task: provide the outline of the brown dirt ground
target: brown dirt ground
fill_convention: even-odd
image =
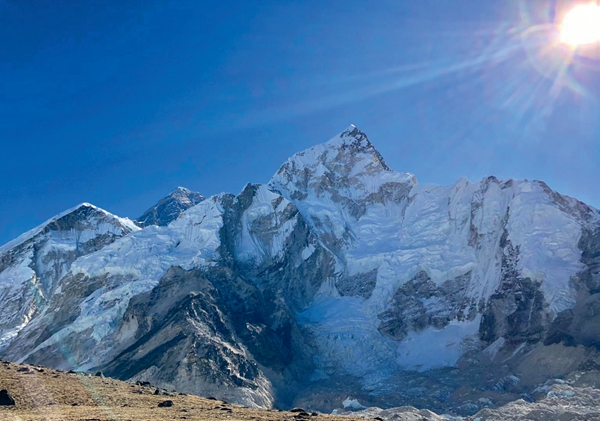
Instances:
[[[145,387],[117,380],[78,373],[72,373],[41,367],[0,361],[0,389],[7,389],[15,401],[16,406],[0,406],[0,421],[122,421],[219,420],[270,421],[281,420],[298,421],[302,420],[315,421],[348,421],[353,418],[320,414],[307,416],[285,411],[248,408],[202,397],[172,393],[168,395],[154,395],[156,387]],[[170,400],[174,403],[172,407],[158,407],[159,402]]]

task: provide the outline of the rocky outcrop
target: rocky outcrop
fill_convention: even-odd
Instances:
[[[6,389],[2,389],[4,390],[0,390],[0,406],[13,406],[15,405],[15,401]]]
[[[394,340],[403,340],[410,331],[419,332],[431,327],[438,329],[443,329],[453,320],[473,320],[477,312],[477,303],[468,297],[467,290],[471,276],[470,272],[444,282],[439,286],[433,282],[426,272],[421,271],[395,291],[390,307],[378,316],[382,321],[379,327],[379,331]]]
[[[108,376],[133,380],[148,381],[160,387],[173,388],[176,384],[181,391],[196,393],[200,390],[209,395],[220,396],[249,405],[272,406],[270,384],[236,332],[232,315],[223,301],[223,297],[204,271],[187,271],[173,266],[152,291],[137,296],[131,300],[120,327],[115,333],[115,337],[123,338],[120,347],[121,351],[102,369]]]
[[[541,289],[541,282],[522,276],[518,268],[520,248],[514,246],[508,238],[508,233],[505,229],[500,241],[501,265],[501,275],[499,287],[491,296],[486,304],[479,330],[480,338],[488,344],[493,342],[501,337],[510,342],[516,343],[531,342],[540,342],[551,320],[552,316],[548,310],[548,304]]]
[[[600,332],[598,328],[600,320],[600,228],[583,229],[579,244],[582,251],[581,260],[585,268],[571,279],[578,290],[578,299],[573,308],[567,309],[557,315],[547,332],[544,342],[547,345],[555,343],[563,343],[569,346],[575,346],[579,345],[590,346],[600,349]]]

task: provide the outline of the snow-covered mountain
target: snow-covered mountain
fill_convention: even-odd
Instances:
[[[194,192],[182,187],[178,187],[167,196],[159,201],[158,203],[149,209],[141,216],[134,221],[139,226],[143,228],[150,225],[166,226],[171,222],[179,217],[183,212],[199,203],[205,199],[200,193]]]
[[[556,193],[540,181],[498,180],[491,176],[473,184],[464,178],[450,186],[419,185],[414,175],[392,171],[364,134],[352,126],[328,142],[296,154],[286,162],[266,185],[248,184],[239,195],[221,194],[199,202],[164,226],[160,217],[140,231],[131,223],[120,222],[123,229],[98,245],[67,256],[46,253],[45,267],[59,267],[45,283],[43,305],[29,305],[36,310],[16,315],[19,304],[1,309],[2,358],[80,370],[102,370],[115,377],[138,380],[251,405],[302,405],[327,411],[338,406],[350,394],[366,404],[389,405],[413,404],[468,413],[483,393],[501,403],[593,358],[600,340],[596,308],[600,290],[600,212],[576,200]],[[0,248],[0,286],[5,296],[35,302],[30,287],[34,258],[22,256],[34,232]],[[102,222],[95,229],[105,233]]]
[[[68,273],[73,262],[78,258],[97,251],[121,237],[139,229],[131,220],[117,217],[88,203],[83,203],[56,216],[43,224],[0,247],[0,296],[2,320],[0,327],[0,350],[5,348],[27,324],[42,313],[55,294],[60,293],[64,276]]]

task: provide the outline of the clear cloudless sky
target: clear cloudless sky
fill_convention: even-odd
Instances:
[[[473,182],[491,174],[500,178],[541,179],[561,193],[600,207],[600,55],[592,48],[573,51],[557,43],[557,22],[576,1],[544,0],[508,0],[246,1],[114,1],[0,0],[0,244],[81,202],[90,202],[120,216],[136,217],[179,185],[209,196],[223,191],[238,193],[247,182],[266,183],[290,155],[331,138],[352,123],[364,131],[392,169],[414,173],[421,183],[451,184],[464,175]]]

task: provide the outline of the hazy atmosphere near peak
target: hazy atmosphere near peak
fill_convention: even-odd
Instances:
[[[2,39],[0,61],[2,151],[0,155],[0,245],[62,211],[86,201],[121,216],[136,217],[180,185],[208,196],[224,191],[238,193],[247,182],[266,183],[288,157],[315,144],[324,142],[353,123],[366,134],[393,170],[414,173],[420,183],[452,184],[463,175],[473,182],[485,177],[541,179],[554,189],[598,207],[597,185],[600,178],[600,56],[596,53],[575,56],[556,44],[556,24],[573,1],[397,1],[340,1],[102,2],[32,2],[10,1],[0,3],[0,32]]]

